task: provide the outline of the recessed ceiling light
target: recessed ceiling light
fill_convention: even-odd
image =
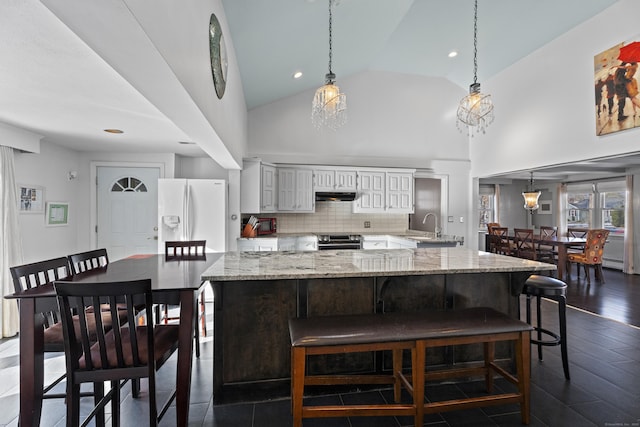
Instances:
[[[291,76],[295,79],[298,79],[302,77],[303,73],[301,71],[297,71]]]
[[[451,51],[448,55],[449,58],[457,57],[458,53],[457,51]]]
[[[122,130],[118,129],[104,129],[105,132],[115,134],[123,134],[124,132]]]

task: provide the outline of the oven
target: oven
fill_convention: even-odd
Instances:
[[[362,236],[358,235],[342,235],[322,234],[318,236],[318,250],[332,250],[355,249],[362,249]]]

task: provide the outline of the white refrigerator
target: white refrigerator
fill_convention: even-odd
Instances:
[[[225,180],[213,179],[158,179],[158,253],[164,253],[165,241],[206,240],[206,252],[224,252],[226,248],[227,184]]]

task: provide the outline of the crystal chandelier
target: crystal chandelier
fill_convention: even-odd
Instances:
[[[533,211],[539,209],[538,200],[542,192],[538,190],[534,190],[533,182],[533,172],[530,172],[531,176],[530,181],[529,191],[526,191],[522,193],[524,200],[524,208],[528,210],[533,213]]]
[[[340,92],[339,88],[335,83],[336,76],[332,71],[332,7],[335,0],[329,0],[329,53],[328,72],[325,76],[325,85],[317,89],[313,100],[311,117],[313,126],[319,129],[326,127],[335,130],[345,124],[347,119],[346,106],[346,95]]]
[[[457,112],[457,126],[460,131],[466,126],[468,135],[473,136],[473,130],[485,133],[486,127],[493,122],[494,118],[493,110],[493,106],[490,95],[485,95],[480,92],[480,83],[477,82],[477,18],[478,2],[475,0],[474,15],[474,81],[470,86],[469,95],[465,96],[460,102]]]

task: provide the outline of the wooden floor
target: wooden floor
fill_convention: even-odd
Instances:
[[[640,328],[631,325],[640,326],[640,276],[628,276],[614,270],[605,270],[606,283],[586,285],[583,274],[579,282],[575,276],[569,283],[569,303],[581,309],[569,307],[567,312],[569,357],[572,379],[565,382],[558,347],[544,348],[544,361],[532,360],[532,426],[640,426]],[[220,405],[212,405],[212,345],[211,338],[205,338],[202,344],[202,357],[194,362],[189,426],[240,427],[285,427],[291,425],[290,399],[275,396],[262,401]],[[0,426],[17,426],[19,392],[17,338],[0,340]],[[521,426],[518,406],[509,405],[431,415],[425,421],[425,426],[451,427],[456,426]],[[304,427],[396,427],[412,425],[412,418],[397,417],[355,418],[336,418],[304,420]],[[145,417],[147,404],[145,395],[134,400],[129,393],[122,399],[122,426],[138,426],[147,424]],[[441,399],[445,397],[483,394],[482,385],[479,381],[468,383],[439,385],[428,388],[427,395]],[[362,401],[378,401],[391,399],[388,389],[317,397],[313,399],[340,404]],[[64,403],[59,400],[47,400],[44,406],[42,426],[64,426]],[[553,330],[557,328],[557,304],[544,300],[543,326]],[[169,365],[158,381],[161,394],[171,387],[175,373]],[[46,370],[51,376],[64,369],[63,357],[46,358]],[[173,426],[171,410],[160,425]],[[499,381],[498,386],[507,389],[510,384]]]

